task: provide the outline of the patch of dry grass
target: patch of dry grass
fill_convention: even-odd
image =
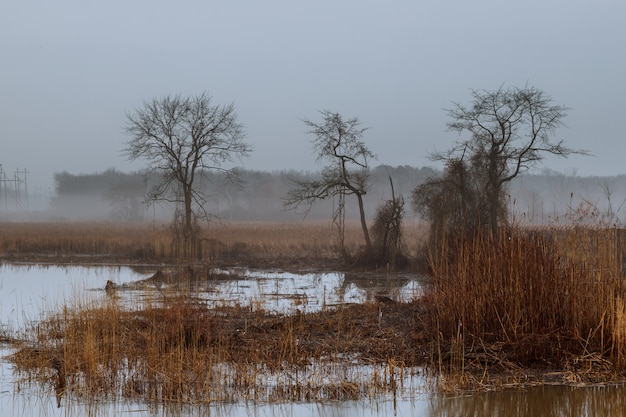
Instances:
[[[107,262],[130,263],[137,262],[148,263],[177,262],[176,251],[172,243],[169,225],[98,223],[2,223],[0,227],[0,252],[6,260],[44,261],[49,262]],[[282,266],[295,268],[325,265],[336,266],[339,258],[335,231],[329,222],[222,222],[203,227],[200,232],[201,261],[210,264],[224,265],[243,264],[248,267],[261,266]],[[406,224],[405,240],[409,254],[415,256],[427,230],[422,224]],[[359,223],[354,222],[346,224],[345,248],[354,254],[364,243]]]
[[[374,392],[395,392],[397,380],[406,367],[424,363],[424,352],[420,350],[419,308],[418,304],[371,304],[343,307],[318,313],[284,316],[234,307],[210,309],[193,302],[176,300],[163,306],[149,306],[138,311],[126,311],[110,300],[103,305],[66,309],[40,323],[25,336],[33,341],[14,354],[13,360],[26,379],[34,379],[55,387],[59,396],[69,392],[78,397],[120,396],[148,401],[197,403],[219,401],[295,401],[357,399]]]
[[[145,261],[167,255],[164,249],[168,246],[169,238],[167,226],[153,226],[141,224],[83,223],[1,223],[0,228],[0,251],[5,258],[22,260],[37,259],[44,260],[61,261],[65,259],[74,260],[81,257],[94,260],[100,259]]]

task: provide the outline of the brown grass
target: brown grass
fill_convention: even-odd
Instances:
[[[210,309],[187,301],[175,301],[164,306],[128,311],[119,307],[115,301],[109,300],[105,305],[66,309],[30,330],[28,338],[36,340],[36,344],[23,347],[12,358],[27,380],[34,376],[56,388],[58,395],[69,392],[78,397],[121,396],[151,401],[198,403],[221,401],[295,401],[355,399],[374,392],[394,392],[406,367],[425,363],[425,354],[417,347],[422,346],[418,304],[372,304],[345,307],[313,314],[277,315],[235,307]]]
[[[182,261],[175,257],[176,250],[172,245],[169,225],[97,223],[2,223],[0,227],[0,252],[5,260],[13,261],[66,262],[158,263]],[[201,261],[210,264],[224,265],[243,264],[248,267],[261,266],[267,267],[282,266],[294,269],[315,266],[336,266],[339,262],[336,235],[330,222],[226,222],[212,224],[201,229]],[[422,224],[406,224],[405,231],[407,248],[411,256],[415,256],[426,229]],[[362,246],[363,240],[359,223],[346,224],[345,246],[348,251],[354,253]]]
[[[60,392],[71,390],[78,395],[123,395],[161,401],[191,402],[250,399],[325,399],[358,398],[373,389],[390,392],[397,379],[380,376],[428,361],[439,390],[480,389],[552,381],[572,383],[618,380],[626,378],[626,300],[623,258],[625,233],[616,227],[575,226],[529,230],[519,227],[502,230],[498,235],[456,236],[443,252],[431,258],[432,284],[424,299],[414,304],[368,304],[304,315],[281,316],[239,308],[208,309],[191,301],[174,301],[162,306],[148,306],[140,311],[128,311],[115,304],[66,308],[23,336],[37,344],[25,346],[14,358],[28,376],[38,372],[43,381],[53,382]],[[205,263],[211,265],[284,266],[296,269],[333,266],[337,258],[332,227],[325,223],[235,223],[214,225],[203,231]],[[50,257],[55,249],[71,259],[79,253],[136,261],[157,261],[167,258],[167,229],[144,226],[60,225],[1,225],[0,244],[6,257],[23,257],[37,252]],[[409,225],[405,235],[413,254],[425,236],[419,226]],[[357,251],[361,240],[358,224],[347,228],[346,245]],[[353,361],[375,365],[369,373],[353,370]],[[133,248],[148,256],[133,255]]]
[[[433,288],[429,301],[434,307],[430,325],[438,331],[433,336],[433,364],[438,370],[455,376],[454,386],[463,385],[473,388],[488,380],[487,374],[498,370],[516,373],[523,369],[566,372],[563,376],[578,382],[612,379],[626,376],[626,318],[622,254],[624,246],[624,235],[620,229],[608,228],[572,227],[530,232],[518,229],[504,230],[497,235],[483,234],[456,240],[455,247],[433,262]]]
[[[82,258],[87,261],[97,261],[101,260],[112,261],[125,261],[129,260],[142,261],[152,260],[167,255],[166,249],[169,244],[169,234],[168,227],[164,225],[152,226],[145,224],[74,223],[1,223],[0,228],[0,251],[7,260],[38,260],[58,262],[71,261]]]

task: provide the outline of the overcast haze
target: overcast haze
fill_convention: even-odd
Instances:
[[[169,94],[191,95],[207,91],[217,104],[234,103],[255,152],[241,164],[249,169],[270,170],[282,169],[317,170],[302,118],[319,120],[318,109],[337,111],[348,117],[359,117],[370,129],[364,138],[381,163],[392,165],[434,166],[426,157],[433,149],[448,149],[458,135],[447,131],[445,109],[454,101],[468,103],[470,89],[496,89],[500,86],[535,86],[554,98],[554,102],[571,108],[565,121],[568,127],[557,131],[570,147],[587,149],[596,156],[548,160],[547,167],[562,172],[595,175],[623,175],[626,81],[626,1],[483,1],[262,1],[109,1],[105,2],[0,0],[0,162],[9,174],[18,168],[30,170],[29,185],[48,191],[54,172],[93,173],[114,167],[123,171],[142,169],[142,163],[130,163],[120,154],[124,146],[125,113],[141,106],[143,101]]]

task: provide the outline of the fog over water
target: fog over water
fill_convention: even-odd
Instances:
[[[626,35],[626,3],[617,0],[500,2],[493,0],[433,2],[392,1],[294,2],[279,0],[266,2],[134,1],[83,2],[75,0],[46,1],[7,1],[0,2],[0,163],[10,182],[16,173],[27,171],[29,191],[47,198],[53,191],[53,173],[67,171],[75,175],[101,172],[112,167],[125,172],[142,169],[142,162],[130,163],[123,156],[125,113],[141,106],[143,101],[169,94],[191,95],[207,91],[217,103],[234,103],[254,150],[250,158],[236,163],[253,170],[318,170],[302,118],[316,119],[317,110],[326,109],[361,119],[370,129],[363,138],[382,164],[428,166],[428,154],[435,149],[447,149],[458,136],[446,130],[446,109],[454,102],[467,103],[471,90],[532,85],[552,96],[557,103],[571,108],[564,127],[555,134],[573,148],[588,149],[595,157],[548,158],[546,166],[558,172],[605,176],[624,174],[622,159],[626,147],[621,126],[625,91],[626,55],[621,53]]]

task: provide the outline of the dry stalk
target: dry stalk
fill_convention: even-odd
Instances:
[[[424,357],[416,348],[420,343],[415,332],[415,317],[420,309],[416,304],[384,305],[383,330],[378,327],[379,305],[352,306],[316,313],[282,316],[248,308],[228,307],[209,309],[191,300],[177,300],[172,297],[163,305],[153,304],[131,311],[123,309],[112,297],[101,305],[67,308],[38,324],[38,340],[19,350],[13,359],[22,374],[46,384],[53,384],[63,392],[82,397],[121,395],[151,401],[191,403],[249,399],[267,401],[356,399],[373,389],[371,384],[376,383],[378,392],[395,392],[398,388],[398,366],[414,366],[423,362]],[[361,370],[365,365],[385,368],[388,376],[383,382],[372,380],[370,372]]]

